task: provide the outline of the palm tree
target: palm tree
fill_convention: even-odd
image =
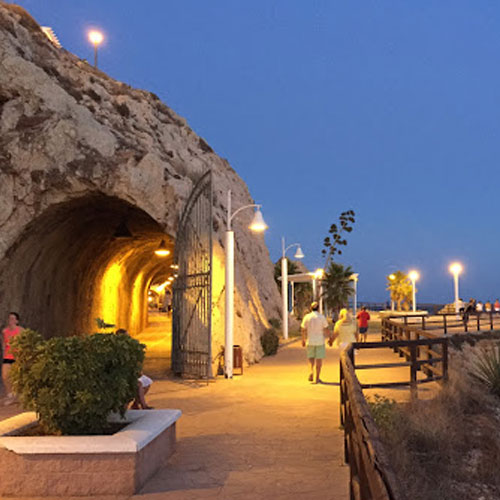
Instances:
[[[340,311],[341,308],[347,306],[349,297],[353,295],[354,291],[352,277],[353,271],[350,266],[345,267],[341,264],[331,262],[324,276],[323,285],[323,297],[328,308],[336,314]]]
[[[402,306],[404,303],[404,307],[407,311],[412,300],[412,283],[406,274],[401,271],[397,271],[387,277],[387,290],[390,291],[391,299],[396,303],[398,311],[402,310]]]

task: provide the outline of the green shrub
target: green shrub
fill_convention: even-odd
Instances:
[[[472,374],[487,386],[492,393],[500,397],[500,349],[498,345],[488,350],[483,350],[478,353],[473,364]]]
[[[118,412],[124,416],[126,404],[136,396],[137,386],[137,379],[140,374],[144,357],[144,346],[127,335],[97,334],[81,337],[56,337],[45,341],[37,332],[25,330],[13,342],[16,361],[11,372],[14,389],[24,408],[35,411],[38,415],[40,423],[47,433],[69,435],[101,433],[107,427],[107,418],[110,412]]]
[[[263,351],[265,356],[268,356],[276,354],[278,349],[279,343],[279,338],[275,330],[271,328],[264,331],[263,335],[261,337],[261,343]]]
[[[274,329],[276,330],[280,330],[281,328],[281,320],[277,318],[271,318],[269,321],[270,326]]]
[[[398,408],[395,400],[375,394],[373,400],[368,396],[367,401],[373,418],[377,426],[382,430],[386,432],[392,430],[396,421],[398,413]]]

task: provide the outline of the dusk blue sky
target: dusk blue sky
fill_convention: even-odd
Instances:
[[[309,268],[322,266],[321,247],[330,225],[343,210],[354,209],[358,218],[341,261],[360,273],[359,292],[362,300],[386,300],[385,276],[395,270],[419,269],[421,276],[417,301],[452,301],[452,280],[447,268],[454,258],[465,264],[460,295],[494,299],[500,295],[499,225],[500,157],[500,5],[499,1],[422,0],[418,1],[294,0],[160,0],[144,2],[124,0],[26,0],[17,2],[28,9],[39,22],[53,27],[65,48],[84,58],[92,59],[92,49],[85,38],[88,27],[99,26],[108,37],[100,52],[100,68],[119,80],[154,92],[186,120],[245,179],[255,200],[263,204],[264,215],[270,227],[266,237],[273,261],[279,258],[282,234],[289,243],[301,241]]]

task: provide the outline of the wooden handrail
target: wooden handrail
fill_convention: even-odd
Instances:
[[[340,364],[341,422],[344,428],[344,443],[345,461],[350,465],[350,498],[354,500],[404,500],[401,487],[391,466],[366,400],[364,396],[351,359],[353,353],[353,346],[342,352]]]
[[[341,353],[340,372],[340,406],[341,422],[344,427],[345,460],[350,466],[351,481],[350,479],[351,499],[362,500],[378,499],[383,500],[400,500],[404,498],[395,474],[390,465],[362,390],[366,388],[391,388],[405,386],[410,386],[412,397],[417,397],[417,384],[447,380],[448,362],[448,338],[438,337],[412,340],[392,340],[381,342],[354,343]],[[406,349],[409,361],[404,363],[356,364],[356,350],[383,348]],[[410,368],[409,380],[402,382],[396,382],[361,384],[355,370],[399,367],[406,366]],[[393,326],[402,333],[415,333],[407,328],[399,329],[399,325],[387,324],[387,335],[391,335]],[[417,372],[422,368],[428,374],[428,379],[417,379]],[[420,351],[426,348],[427,359],[419,359]],[[441,354],[434,350],[437,345],[441,345]],[[436,367],[437,362],[441,364],[441,368]]]

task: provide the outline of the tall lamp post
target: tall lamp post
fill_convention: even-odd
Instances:
[[[410,271],[408,275],[412,283],[412,295],[413,311],[415,314],[416,310],[416,282],[419,278],[419,274],[417,271],[413,270],[411,271]]]
[[[396,310],[395,309],[395,304],[393,298],[392,292],[390,289],[391,310],[392,311]],[[388,278],[392,283],[396,278],[395,273],[394,275],[393,273],[389,275]]]
[[[357,286],[359,275],[359,273],[353,273],[350,278],[353,281],[354,285],[354,293],[353,308],[353,312],[354,318],[356,318],[357,312]]]
[[[313,285],[313,301],[319,301],[319,311],[322,315],[323,311],[323,287],[322,282],[324,275],[324,268],[319,268],[314,272]],[[319,292],[317,285],[317,280],[319,280]]]
[[[285,239],[286,238],[282,237],[282,254],[281,265],[282,271],[281,275],[282,279],[282,325],[283,335],[284,339],[288,339],[288,262],[286,256],[286,252],[293,247],[298,247],[294,256],[296,259],[300,259],[305,258],[299,243],[295,243],[285,247]]]
[[[458,315],[459,311],[459,275],[463,272],[463,267],[459,262],[454,262],[449,266],[449,270],[452,274],[454,279],[454,284],[455,306],[455,311]]]
[[[234,319],[234,234],[231,223],[235,216],[243,210],[251,208],[256,208],[254,216],[249,228],[255,232],[264,232],[268,227],[264,220],[260,209],[261,205],[255,204],[251,204],[240,207],[233,214],[231,204],[231,191],[229,190],[227,194],[227,218],[225,260],[225,349],[224,353],[225,361],[225,374],[226,378],[233,378],[233,372]]]
[[[97,68],[98,64],[98,49],[99,45],[103,42],[104,38],[102,32],[95,30],[91,30],[88,34],[88,38],[90,42],[94,45],[94,67]]]

